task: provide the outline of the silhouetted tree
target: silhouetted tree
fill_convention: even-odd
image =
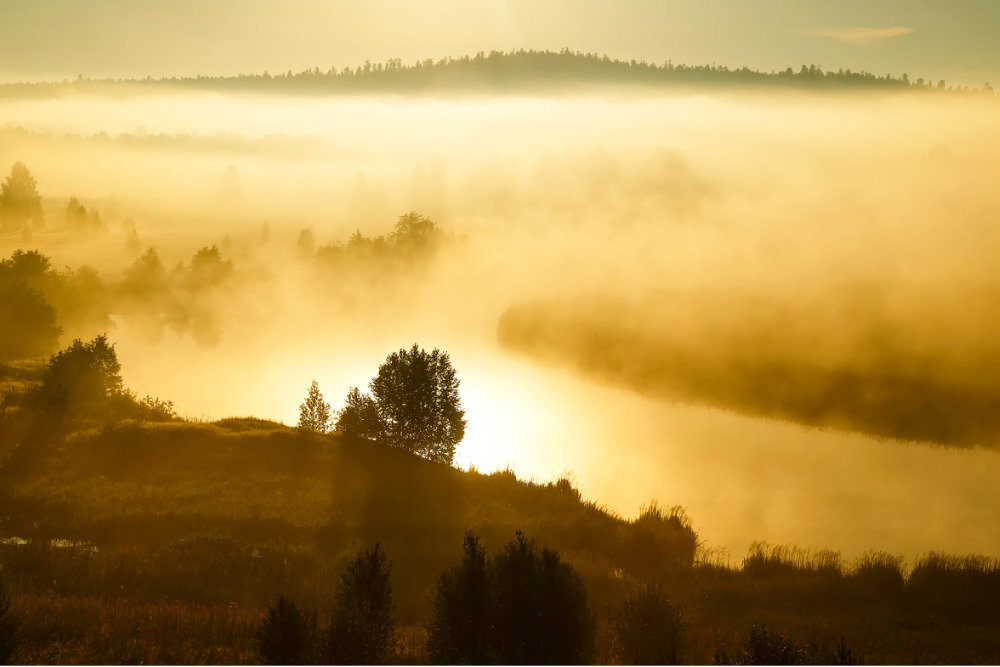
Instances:
[[[265,617],[254,634],[263,664],[278,665],[301,665],[310,663],[315,631],[315,613],[301,612],[294,603],[280,595],[275,605],[270,606]]]
[[[41,203],[41,198],[37,190],[36,181],[24,163],[16,162],[13,166],[10,174],[0,186],[0,227],[8,229],[19,229],[25,222],[30,222],[37,228],[41,226],[43,222]]]
[[[56,346],[60,332],[54,309],[40,292],[27,286],[23,282],[7,283],[0,280],[0,359],[15,359],[32,357],[51,353]]]
[[[338,587],[329,631],[327,659],[334,664],[377,664],[384,663],[396,647],[395,623],[392,617],[393,605],[390,581],[391,567],[380,544],[376,544],[373,549],[361,552],[349,563]]]
[[[77,197],[71,197],[68,201],[64,213],[64,219],[68,227],[69,226],[74,226],[77,220],[78,210],[83,207]]]
[[[650,582],[630,595],[626,600],[622,609],[613,616],[610,623],[611,651],[620,664],[678,664],[678,653],[682,629],[680,615],[664,593],[658,583]]]
[[[107,231],[106,226],[103,221],[99,211],[95,208],[91,209],[88,224],[88,231],[95,233],[103,233]]]
[[[76,338],[70,346],[53,355],[46,370],[40,391],[43,405],[58,412],[63,411],[77,417],[93,417],[105,414],[118,402],[127,395],[124,390],[120,373],[121,367],[113,346],[108,341],[106,335],[101,334],[87,344]]]
[[[141,295],[162,290],[166,287],[167,281],[166,270],[155,248],[149,248],[126,270],[124,287],[129,291]]]
[[[381,437],[382,431],[382,424],[376,403],[371,397],[363,393],[356,387],[352,387],[348,392],[344,408],[340,411],[335,426],[335,430],[351,438],[374,441],[378,441]]]
[[[432,664],[489,664],[495,662],[494,647],[493,620],[494,610],[490,578],[486,555],[478,537],[470,531],[466,533],[463,546],[465,556],[459,566],[442,574],[438,581],[433,603],[433,616],[428,633],[428,649]]]
[[[547,548],[539,552],[532,540],[527,540],[519,530],[514,538],[493,561],[494,598],[496,606],[496,632],[495,649],[501,664],[586,664],[591,660],[593,652],[594,624],[588,608],[586,592],[582,581],[570,565],[562,561],[556,552]]]
[[[594,623],[588,608],[586,592],[582,581],[570,565],[561,561],[557,553],[549,549],[539,549],[519,531],[495,558],[487,559],[477,537],[470,532],[465,535],[463,561],[459,566],[442,574],[435,593],[433,616],[428,635],[428,649],[433,662],[456,664],[585,664],[593,657]]]
[[[134,226],[126,230],[126,248],[129,253],[137,253],[142,249],[142,244],[139,238],[137,231]]]
[[[230,274],[232,270],[232,261],[224,260],[218,245],[202,248],[194,254],[190,263],[188,280],[191,287],[196,288],[216,284]]]
[[[448,354],[436,349],[429,353],[415,344],[410,350],[403,349],[388,356],[370,385],[382,425],[382,437],[387,444],[405,449],[431,460],[451,464],[457,446],[464,436],[466,422],[458,391],[459,383]]]
[[[408,250],[420,250],[429,247],[438,237],[440,232],[431,219],[412,211],[400,216],[390,237],[391,241],[399,246]]]
[[[35,250],[24,250],[18,249],[7,259],[0,261],[0,276],[10,280],[20,280],[33,287],[40,287],[42,283],[49,275],[51,263],[48,257]]]
[[[10,607],[10,599],[3,584],[2,580],[0,580],[0,665],[5,665],[12,664],[12,659],[18,643],[18,627],[13,617]]]
[[[50,354],[55,347],[60,333],[54,308],[40,289],[51,286],[48,258],[35,251],[26,251],[17,250],[11,257],[0,262],[0,359],[12,359]]]
[[[312,228],[306,228],[301,230],[297,239],[297,249],[300,255],[304,257],[308,257],[314,254],[316,246],[315,237]]]
[[[317,382],[313,380],[309,388],[307,397],[299,407],[299,418],[298,427],[307,430],[319,433],[325,433],[330,429],[331,415],[330,405],[324,401]]]

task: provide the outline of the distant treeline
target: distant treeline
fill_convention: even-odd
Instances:
[[[397,58],[381,63],[366,62],[360,66],[322,70],[318,67],[298,72],[251,74],[152,79],[89,79],[81,77],[72,81],[36,83],[12,83],[0,85],[0,95],[42,95],[70,90],[85,92],[135,92],[164,87],[224,91],[240,91],[296,93],[392,93],[401,94],[478,92],[485,93],[524,92],[538,93],[561,92],[580,87],[604,86],[779,87],[833,90],[928,90],[995,94],[988,82],[980,88],[947,85],[946,81],[911,80],[907,74],[897,77],[847,69],[827,71],[815,65],[768,72],[743,67],[733,68],[720,65],[692,65],[619,60],[603,55],[570,51],[523,50],[480,52],[473,56],[424,60],[407,65]]]

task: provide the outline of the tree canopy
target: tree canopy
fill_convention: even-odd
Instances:
[[[390,580],[391,567],[381,546],[377,543],[373,549],[361,552],[348,564],[335,594],[335,602],[328,639],[327,659],[332,664],[383,664],[395,648],[395,622],[392,616],[393,604]]]
[[[428,635],[428,646],[433,662],[444,664],[586,664],[593,658],[594,624],[588,605],[586,591],[580,575],[552,549],[538,549],[534,542],[519,532],[494,558],[487,558],[477,536],[467,532],[464,543],[464,559],[458,567],[441,574],[433,601],[433,616]]]
[[[459,393],[459,381],[448,354],[438,349],[429,352],[415,344],[409,350],[402,349],[389,355],[370,384],[371,397],[363,394],[356,388],[352,388],[337,422],[337,430],[351,436],[369,439],[389,446],[398,447],[433,461],[452,463],[457,445],[464,436],[466,423]]]
[[[37,190],[37,184],[24,162],[16,162],[13,166],[9,175],[0,186],[0,228],[13,229],[18,229],[28,222],[39,228],[43,222],[41,203],[41,198]]]
[[[331,423],[331,409],[329,404],[325,402],[317,382],[313,380],[309,388],[306,399],[299,406],[299,419],[298,426],[303,429],[319,433],[325,433],[329,430]]]
[[[71,345],[52,356],[44,377],[41,389],[42,401],[54,411],[66,413],[75,417],[98,416],[106,414],[115,402],[127,397],[120,372],[121,367],[113,346],[103,333],[87,343],[76,338]]]

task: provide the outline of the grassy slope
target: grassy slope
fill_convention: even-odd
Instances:
[[[886,587],[883,580],[801,554],[742,568],[671,567],[671,557],[686,553],[693,535],[677,521],[626,521],[583,501],[569,484],[528,484],[505,472],[484,475],[430,463],[395,450],[304,433],[267,420],[229,419],[214,423],[119,424],[62,435],[24,431],[24,419],[14,418],[21,435],[3,440],[10,451],[14,440],[24,443],[0,468],[0,572],[13,593],[25,640],[21,661],[48,663],[81,662],[230,663],[255,661],[253,630],[268,602],[281,592],[319,610],[321,623],[346,557],[380,540],[394,562],[393,580],[405,654],[418,657],[436,574],[458,561],[462,533],[473,528],[494,551],[520,529],[572,562],[584,577],[599,626],[599,659],[606,660],[606,620],[631,586],[648,578],[661,578],[689,626],[682,658],[692,662],[710,662],[721,643],[733,648],[752,622],[765,622],[801,641],[832,644],[842,635],[869,662],[997,662],[1000,657],[1000,611],[994,602],[1000,591],[1000,565],[994,562],[964,570],[924,572]],[[37,371],[6,368],[3,380],[30,383]]]
[[[870,661],[995,662],[1000,655],[996,613],[979,611],[965,616],[899,587],[885,590],[849,572],[811,569],[808,561],[744,571],[712,567],[669,569],[657,557],[657,535],[585,502],[568,486],[523,483],[507,472],[484,475],[426,462],[398,451],[308,434],[260,420],[228,420],[219,424],[121,424],[53,439],[35,439],[0,471],[0,535],[33,538],[29,545],[0,544],[0,566],[15,595],[15,608],[25,620],[26,661],[41,662],[245,662],[253,659],[253,629],[267,603],[281,592],[324,612],[347,555],[380,540],[394,562],[393,582],[406,650],[420,652],[420,625],[429,616],[428,598],[438,572],[458,561],[462,533],[470,527],[482,535],[491,551],[503,545],[518,528],[559,552],[584,575],[600,628],[630,585],[652,575],[662,579],[689,623],[685,660],[708,663],[721,643],[733,646],[753,621],[790,632],[797,640],[834,643],[841,634]],[[51,547],[53,539],[86,542],[76,547]]]

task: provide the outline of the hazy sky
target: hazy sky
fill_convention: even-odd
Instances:
[[[408,61],[494,49],[567,47],[625,58],[752,67],[768,70],[814,62],[828,69],[846,67],[981,85],[985,81],[1000,82],[1000,1],[996,0],[477,0],[353,0],[47,0],[0,0],[0,80],[43,79],[83,76],[155,76],[298,70],[314,67],[344,66],[396,57]]]

